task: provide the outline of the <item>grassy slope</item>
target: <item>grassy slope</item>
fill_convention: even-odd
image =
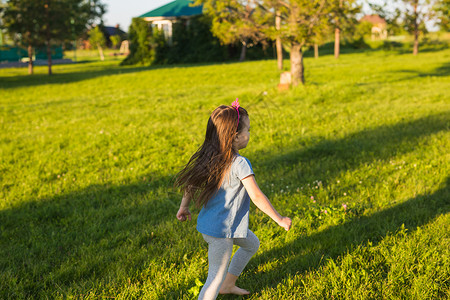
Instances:
[[[249,147],[241,153],[252,161],[259,184],[280,212],[293,218],[294,228],[287,234],[260,212],[252,208],[251,227],[261,240],[261,248],[242,275],[241,286],[253,291],[252,299],[338,298],[424,298],[449,297],[450,274],[449,193],[450,105],[449,90],[450,50],[421,53],[418,57],[390,52],[374,52],[342,55],[338,61],[330,56],[305,60],[308,85],[282,94],[274,90],[279,76],[273,61],[165,68],[118,67],[116,60],[53,67],[56,75],[48,78],[44,67],[37,67],[34,77],[22,76],[24,69],[0,69],[0,200],[0,298],[55,297],[97,298],[101,296],[155,299],[192,298],[198,290],[195,279],[205,280],[207,268],[206,245],[194,228],[195,222],[179,224],[174,217],[181,197],[170,188],[173,177],[201,142],[209,113],[219,104],[229,104],[238,96],[251,115],[252,135]]]

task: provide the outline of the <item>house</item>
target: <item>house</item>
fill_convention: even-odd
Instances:
[[[387,22],[382,18],[378,15],[366,15],[359,21],[362,22],[367,22],[372,24],[371,35],[372,40],[381,39],[386,39],[387,37]]]
[[[172,39],[173,29],[173,24],[177,22],[183,22],[187,25],[189,25],[189,21],[191,17],[197,16],[202,14],[203,9],[203,5],[197,6],[192,6],[193,2],[192,0],[176,0],[165,5],[148,12],[138,17],[143,19],[146,21],[151,23],[153,27],[157,27],[158,29],[163,31],[166,38],[170,43]]]
[[[106,40],[110,42],[110,37],[115,35],[119,35],[123,41],[124,40],[127,38],[127,33],[120,29],[119,24],[115,25],[117,26],[105,26],[102,28],[102,32],[103,32],[106,39]]]

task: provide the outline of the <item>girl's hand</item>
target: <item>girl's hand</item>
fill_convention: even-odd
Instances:
[[[188,219],[190,222],[191,218],[191,214],[188,207],[183,207],[181,205],[178,211],[176,216],[178,220],[182,222],[187,220],[185,219]]]
[[[282,217],[281,221],[278,224],[282,227],[287,231],[290,229],[292,222],[290,218],[288,217]]]

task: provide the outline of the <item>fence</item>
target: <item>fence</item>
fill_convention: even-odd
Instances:
[[[5,45],[0,47],[0,62],[15,62],[20,61],[24,58],[28,58],[28,52],[24,48]],[[34,55],[34,60],[47,60],[47,51],[46,47],[35,48]],[[63,59],[63,50],[61,46],[52,46],[51,49],[51,59]]]

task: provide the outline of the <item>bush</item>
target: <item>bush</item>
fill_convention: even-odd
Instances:
[[[202,15],[193,18],[189,20],[189,25],[183,22],[178,22],[173,24],[171,42],[167,41],[162,31],[155,28],[151,28],[147,22],[141,19],[133,19],[129,32],[130,38],[130,54],[122,63],[123,65],[136,64],[140,63],[145,65],[156,64],[172,64],[187,63],[210,62],[220,62],[230,60],[239,59],[241,44],[231,45],[222,45],[218,38],[214,37],[210,30],[212,25],[211,19],[208,16]],[[247,49],[247,59],[253,59],[272,58],[274,51],[272,46],[265,48],[260,44],[257,44]]]
[[[147,22],[140,18],[133,18],[129,29],[130,49],[130,53],[124,61],[122,61],[121,65],[132,65],[137,64],[148,65],[152,64],[156,57],[154,48],[152,46],[152,31]]]
[[[154,63],[163,64],[187,63],[223,61],[229,58],[228,52],[226,46],[222,46],[217,38],[213,36],[210,30],[211,26],[211,22],[209,18],[203,15],[191,19],[189,25],[180,22],[173,24],[172,44],[170,46],[166,41],[165,45],[160,45],[157,51],[158,53],[158,58]]]
[[[394,41],[390,41],[384,40],[383,42],[382,49],[386,50],[390,50],[401,49],[403,47],[403,43],[398,42]]]
[[[100,26],[97,26],[95,27],[89,31],[89,42],[91,46],[93,49],[102,48],[106,45],[106,40],[103,33],[99,27]]]
[[[110,38],[112,45],[114,49],[118,49],[119,46],[122,40],[121,36],[119,35],[114,35],[110,36]]]
[[[369,47],[363,38],[371,36],[372,25],[370,22],[364,21],[358,24],[355,28],[354,32],[352,32],[344,33],[344,45],[349,46],[354,49],[365,49],[369,48]]]

